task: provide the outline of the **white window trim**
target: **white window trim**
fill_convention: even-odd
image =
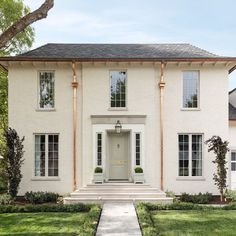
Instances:
[[[200,89],[201,85],[200,87],[201,75],[200,70],[182,70],[181,73],[181,106],[180,110],[183,111],[199,111],[201,110],[200,101]],[[198,92],[197,91],[198,101],[198,107],[194,108],[188,108],[183,106],[183,96],[184,92],[183,85],[183,73],[186,72],[198,72],[198,86],[197,90]]]
[[[176,180],[180,180],[191,181],[191,180],[196,181],[205,181],[204,172],[204,134],[202,133],[197,133],[191,132],[193,133],[178,133],[177,136],[177,141],[179,137],[179,135],[188,135],[189,137],[189,153],[191,153],[191,155],[189,155],[189,175],[187,176],[179,176],[179,141],[177,142],[178,148],[177,147],[178,153],[178,161],[177,176]],[[202,135],[202,175],[200,176],[192,176],[192,135]],[[191,144],[190,142],[191,139]]]
[[[55,80],[56,76],[56,71],[54,70],[38,70],[37,73],[37,105],[35,110],[39,112],[42,111],[46,112],[49,111],[56,111],[56,78]],[[41,72],[54,73],[54,107],[52,108],[41,108],[39,102],[40,104],[40,73],[43,73]]]
[[[109,75],[108,73],[109,81],[109,106],[108,111],[128,111],[128,70],[126,69],[111,69],[108,71]],[[125,93],[126,98],[125,102],[126,106],[124,107],[111,107],[111,78],[110,76],[112,71],[122,71],[126,72]]]
[[[33,135],[34,153],[34,157],[33,172],[31,180],[35,181],[46,180],[53,180],[57,181],[60,180],[60,137],[59,133],[34,133]],[[58,176],[48,176],[48,136],[51,135],[58,135]],[[37,135],[45,135],[45,176],[35,176],[35,154],[36,150],[35,149],[35,136]]]

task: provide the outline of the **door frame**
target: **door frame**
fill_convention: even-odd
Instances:
[[[116,181],[115,179],[113,180],[110,179],[110,158],[111,154],[110,143],[110,137],[112,134],[116,134],[115,130],[107,130],[106,133],[106,147],[107,147],[106,151],[107,155],[106,162],[106,179],[105,177],[106,182],[112,181]],[[131,153],[131,134],[131,130],[122,130],[121,133],[127,133],[128,137],[128,142],[127,165],[128,177],[127,181],[132,181],[131,163],[132,162]],[[118,178],[117,181],[119,181],[120,180]],[[123,181],[122,178],[120,181]],[[125,178],[124,181],[126,180]]]

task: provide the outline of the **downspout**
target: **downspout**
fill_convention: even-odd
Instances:
[[[160,187],[163,192],[164,190],[164,185],[163,183],[164,179],[163,174],[164,176],[163,165],[164,161],[163,160],[164,153],[163,152],[163,145],[164,141],[163,132],[163,97],[165,84],[164,79],[164,70],[165,64],[162,60],[161,65],[161,73],[159,85],[160,91]]]
[[[75,191],[77,187],[77,177],[76,168],[77,146],[77,93],[78,85],[76,71],[76,64],[73,60],[72,62],[72,66],[73,78],[72,84],[73,92],[73,191]]]

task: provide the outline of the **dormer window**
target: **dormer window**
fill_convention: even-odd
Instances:
[[[125,108],[126,106],[126,82],[127,72],[125,71],[110,71],[110,107],[113,108]]]

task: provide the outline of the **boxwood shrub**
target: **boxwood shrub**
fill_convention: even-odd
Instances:
[[[179,200],[182,202],[187,202],[201,204],[208,204],[211,200],[212,202],[213,197],[211,193],[206,192],[206,193],[193,194],[183,193],[180,195]]]
[[[39,204],[51,202],[56,203],[59,196],[59,194],[51,192],[44,192],[40,191],[36,192],[29,191],[31,192],[26,192],[25,195],[25,199],[28,201],[32,204]]]

